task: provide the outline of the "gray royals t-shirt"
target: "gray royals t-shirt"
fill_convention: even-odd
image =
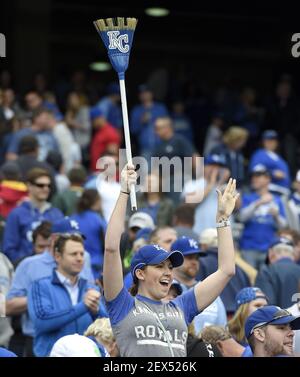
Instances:
[[[119,348],[121,357],[171,357],[170,345],[171,346],[175,357],[186,357],[186,344],[188,332],[187,327],[199,312],[193,288],[168,303],[163,303],[159,301],[155,301],[139,295],[134,298],[124,287],[115,299],[107,303],[107,307],[114,334]]]

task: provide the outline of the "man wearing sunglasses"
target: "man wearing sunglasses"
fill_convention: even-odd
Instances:
[[[4,232],[3,245],[3,250],[10,260],[15,265],[23,258],[32,254],[32,232],[42,221],[47,220],[51,222],[57,221],[63,218],[62,212],[58,209],[54,207],[47,201],[50,193],[51,177],[48,171],[40,168],[33,168],[28,172],[27,179],[28,192],[29,200],[25,200],[8,215]]]
[[[264,357],[287,356],[294,356],[293,347],[294,330],[300,329],[300,317],[296,317],[286,310],[276,306],[264,306],[253,312],[248,318],[245,324],[245,334],[248,340],[250,346],[253,352],[253,357]]]

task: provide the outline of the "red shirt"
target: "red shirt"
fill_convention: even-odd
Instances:
[[[97,160],[103,155],[106,150],[108,145],[115,144],[120,147],[121,140],[120,136],[118,132],[110,123],[106,123],[101,129],[96,132],[92,140],[90,151],[90,166],[91,170],[96,171],[96,166]]]
[[[27,187],[23,182],[15,181],[3,180],[0,185],[0,215],[5,219],[9,214],[17,205],[21,203],[22,199],[28,196]]]

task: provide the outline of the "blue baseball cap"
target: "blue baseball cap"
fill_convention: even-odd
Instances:
[[[263,132],[262,136],[262,140],[278,139],[278,133],[274,130],[267,130]]]
[[[153,229],[149,227],[145,227],[147,228],[142,228],[138,230],[135,236],[135,240],[137,240],[141,238],[146,239],[144,240],[149,241],[150,237],[151,232],[152,234]]]
[[[212,154],[207,156],[204,158],[204,164],[207,165],[219,165],[225,167],[226,165],[226,161],[224,157],[224,156],[216,154]]]
[[[103,116],[103,112],[101,111],[99,107],[95,106],[90,109],[90,118],[92,121],[98,117],[102,117]]]
[[[252,175],[266,175],[271,176],[271,174],[269,170],[267,169],[265,165],[261,164],[256,164],[258,165],[253,166],[250,173]]]
[[[178,295],[181,295],[183,293],[183,289],[181,285],[177,280],[173,279],[171,286],[171,288],[174,287]]]
[[[183,255],[184,256],[195,254],[201,254],[202,256],[206,256],[207,254],[201,250],[197,241],[192,238],[186,237],[187,236],[182,236],[172,243],[171,247],[171,251],[179,250]]]
[[[156,265],[168,259],[172,262],[173,267],[177,267],[183,264],[184,258],[181,252],[177,250],[169,252],[163,248],[158,245],[145,245],[138,250],[133,257],[131,263],[131,267],[130,267],[133,278],[135,278],[135,274],[136,270],[144,267],[148,265]]]
[[[282,244],[287,245],[293,247],[294,247],[293,240],[292,242],[289,238],[283,237],[277,237],[275,238],[274,238],[271,242],[269,246],[269,248],[275,247],[277,245]]]
[[[73,233],[77,233],[81,235],[84,239],[86,239],[85,235],[83,235],[80,231],[79,225],[77,221],[73,220],[68,217],[63,218],[63,219],[56,222],[53,222],[51,228],[51,233],[58,233],[62,234],[64,233],[68,233],[72,234]]]
[[[247,319],[245,325],[245,332],[246,338],[249,338],[252,334],[255,328],[256,328],[268,325],[278,325],[289,324],[294,331],[300,329],[300,316],[296,317],[294,316],[288,311],[277,306],[273,306],[265,306],[258,309],[251,314]]]
[[[239,306],[243,304],[248,303],[256,299],[261,298],[265,299],[267,302],[268,300],[266,296],[261,290],[260,288],[256,287],[245,287],[238,292],[235,298],[236,307],[238,308]],[[257,293],[261,293],[259,294],[257,296]]]

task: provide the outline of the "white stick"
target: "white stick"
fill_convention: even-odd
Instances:
[[[120,86],[121,100],[122,109],[123,121],[124,129],[125,143],[126,153],[127,163],[132,165],[132,159],[131,144],[130,139],[129,124],[128,120],[127,103],[126,97],[125,80],[120,78],[119,82]],[[130,188],[131,209],[133,210],[137,210],[136,196],[135,187],[133,184]]]

